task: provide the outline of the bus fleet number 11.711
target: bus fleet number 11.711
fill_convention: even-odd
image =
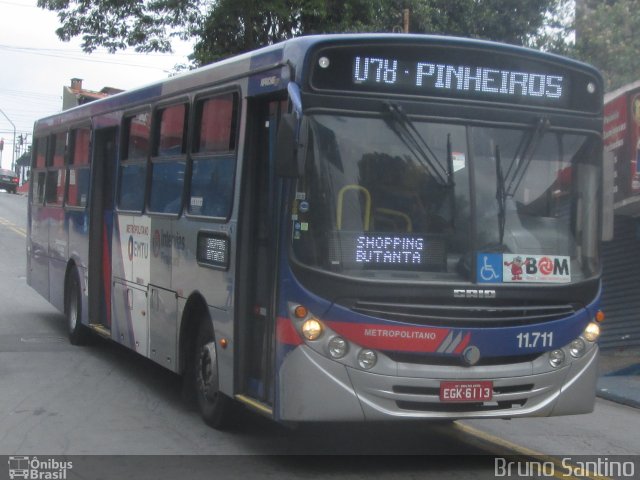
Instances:
[[[529,332],[525,333],[521,333],[516,336],[518,343],[518,348],[522,349],[525,348],[548,347],[553,346],[553,332]]]

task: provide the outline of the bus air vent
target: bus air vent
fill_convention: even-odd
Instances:
[[[453,302],[449,303],[429,304],[408,302],[404,303],[394,302],[357,300],[350,305],[351,309],[362,314],[384,319],[435,326],[476,327],[496,327],[517,326],[558,320],[575,314],[579,307],[569,304],[538,304],[528,301],[497,301],[490,303]]]

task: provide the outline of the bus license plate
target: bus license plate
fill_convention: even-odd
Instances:
[[[442,381],[440,384],[440,402],[483,402],[492,400],[493,384],[491,381]]]

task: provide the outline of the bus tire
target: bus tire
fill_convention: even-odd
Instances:
[[[230,398],[219,391],[217,351],[214,335],[210,321],[204,320],[199,323],[196,340],[195,356],[193,366],[193,380],[198,407],[202,417],[207,424],[216,429],[224,429],[229,426],[231,422],[233,402]]]
[[[78,274],[75,267],[71,270],[67,280],[65,300],[65,313],[66,321],[70,343],[74,345],[84,345],[89,342],[90,332],[86,326],[81,323],[81,313],[82,305],[80,284]]]

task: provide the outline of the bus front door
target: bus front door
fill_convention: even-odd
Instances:
[[[89,273],[88,284],[89,292],[88,309],[90,326],[104,336],[110,336],[111,322],[111,236],[113,224],[114,192],[114,173],[117,157],[116,143],[117,135],[117,128],[111,127],[94,130],[92,172],[89,214],[90,218],[89,241]]]
[[[240,228],[246,233],[242,235],[239,275],[238,316],[238,328],[240,344],[238,392],[259,401],[267,407],[273,407],[274,392],[275,312],[277,240],[279,236],[280,214],[279,181],[274,172],[275,141],[279,117],[286,107],[286,102],[280,101],[249,100],[248,117],[250,121],[247,132],[247,146],[249,150],[243,170],[243,201],[244,209],[241,215]]]

